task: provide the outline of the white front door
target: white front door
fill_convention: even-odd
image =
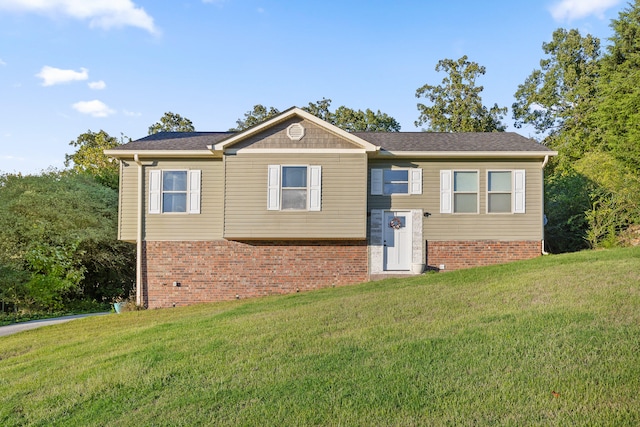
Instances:
[[[412,248],[412,235],[411,212],[385,212],[383,222],[384,271],[401,270],[410,270],[412,256],[411,252]]]

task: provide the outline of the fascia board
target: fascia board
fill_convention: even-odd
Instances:
[[[136,154],[141,158],[208,158],[217,157],[216,154],[208,150],[104,150],[104,154],[109,157],[118,158],[133,158]]]
[[[543,158],[547,156],[555,156],[559,153],[555,151],[534,152],[520,151],[466,151],[436,152],[430,151],[426,152],[422,151],[380,151],[377,156],[384,157],[409,157],[432,158]]]

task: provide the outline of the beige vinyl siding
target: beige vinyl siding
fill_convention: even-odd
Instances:
[[[135,242],[137,238],[136,234],[137,230],[137,209],[138,197],[137,193],[138,181],[138,166],[132,161],[121,161],[120,172],[119,210],[119,229],[118,238],[130,242]]]
[[[543,206],[541,160],[489,160],[485,161],[463,160],[449,160],[419,160],[411,162],[371,161],[368,168],[391,168],[418,167],[423,169],[423,193],[418,195],[370,196],[370,188],[368,194],[369,209],[399,210],[420,209],[432,215],[423,218],[423,236],[425,240],[542,240],[542,204]],[[440,214],[440,170],[477,170],[479,182],[479,214]],[[501,214],[487,214],[487,171],[525,169],[526,205],[526,212],[522,214],[503,213]]]
[[[365,153],[339,153],[253,154],[245,152],[234,156],[226,156],[225,163],[226,185],[225,225],[224,236],[231,239],[366,239],[366,211],[367,159]],[[321,210],[316,212],[308,211],[267,211],[267,175],[268,165],[318,165],[322,167]]]
[[[223,208],[223,164],[221,160],[184,160],[162,160],[155,162],[153,166],[143,166],[145,194],[143,198],[143,240],[210,240],[222,238]],[[172,170],[201,170],[201,214],[172,213],[148,214],[149,189],[148,176],[151,169]],[[132,161],[124,161],[122,170],[120,189],[121,194],[120,207],[120,229],[119,238],[123,240],[136,241],[138,190],[138,166]]]

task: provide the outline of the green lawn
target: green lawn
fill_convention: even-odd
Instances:
[[[454,425],[640,425],[640,248],[543,257],[526,262],[344,287],[285,296],[89,318],[0,338],[0,425],[84,426],[215,425],[365,425],[369,426]]]

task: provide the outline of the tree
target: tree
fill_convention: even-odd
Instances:
[[[96,177],[101,183],[114,189],[118,188],[119,167],[117,162],[112,161],[104,154],[104,150],[113,148],[125,143],[127,138],[122,135],[119,140],[102,130],[96,133],[89,130],[85,133],[79,135],[75,141],[72,141],[68,144],[78,148],[74,154],[65,154],[65,167],[72,166],[72,169],[77,172],[86,172]]]
[[[625,165],[640,172],[640,146],[638,142],[640,138],[640,1],[636,0],[634,4],[620,13],[618,20],[613,20],[611,26],[615,33],[610,39],[611,43],[607,49],[607,54],[603,57],[598,87],[598,108],[596,114],[596,118],[601,135],[601,142],[602,150],[610,153]]]
[[[443,71],[449,74],[442,81],[441,85],[437,86],[426,84],[415,91],[416,98],[424,97],[432,104],[428,106],[421,103],[416,104],[420,114],[415,126],[428,125],[427,130],[438,132],[486,132],[503,131],[507,128],[501,121],[507,112],[507,107],[499,107],[495,103],[489,110],[483,105],[480,94],[483,90],[483,86],[476,86],[476,80],[480,75],[484,75],[486,71],[485,67],[474,62],[468,61],[466,54],[456,61],[449,59],[440,60],[435,68],[437,72]]]
[[[102,185],[90,174],[67,171],[50,171],[39,176],[0,175],[0,226],[3,232],[0,242],[0,269],[14,278],[10,281],[0,280],[0,292],[5,298],[10,297],[13,304],[48,310],[60,308],[62,304],[73,299],[92,299],[103,301],[118,295],[128,295],[134,281],[135,269],[135,245],[117,240],[117,216],[118,195],[117,190]]]
[[[247,129],[265,121],[279,114],[280,112],[279,110],[273,107],[266,107],[260,104],[256,104],[252,110],[248,111],[244,114],[244,119],[240,119],[236,120],[237,127],[231,128],[230,131],[241,131]]]
[[[516,128],[525,124],[532,125],[537,133],[545,135],[545,144],[562,151],[561,162],[573,162],[589,149],[588,141],[593,141],[598,137],[595,133],[597,128],[591,114],[595,107],[596,95],[596,84],[599,70],[600,48],[600,40],[590,35],[582,37],[578,30],[557,29],[553,34],[550,42],[542,44],[543,52],[548,56],[540,61],[540,69],[536,69],[518,88],[515,94],[516,101],[512,107]]]
[[[178,114],[170,112],[165,112],[160,121],[155,123],[149,127],[148,132],[149,135],[161,132],[193,132],[195,129],[191,121],[187,118],[183,117]]]
[[[302,107],[303,110],[319,118],[345,130],[350,132],[365,131],[400,131],[400,125],[394,118],[380,111],[374,112],[368,108],[366,111],[358,110],[354,110],[344,106],[339,107],[335,112],[330,111],[331,99],[324,98],[314,103],[310,102],[307,107]],[[236,121],[238,127],[230,129],[232,131],[240,131],[256,125],[273,117],[281,113],[279,110],[273,107],[268,107],[258,104],[253,107],[253,109],[244,114],[244,118]]]

